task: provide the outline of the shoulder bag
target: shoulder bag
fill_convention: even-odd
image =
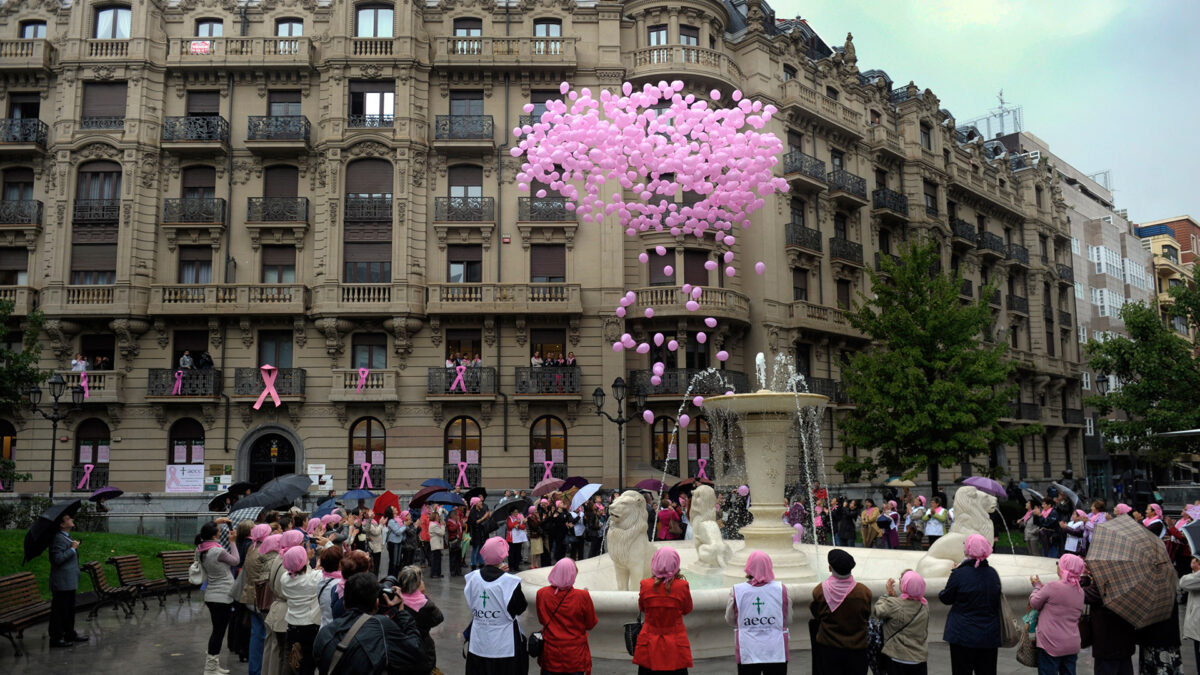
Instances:
[[[265,616],[269,611],[274,601],[275,597],[270,580],[264,580],[256,583],[255,590],[256,594],[255,601],[255,605],[259,612]]]
[[[527,651],[530,656],[536,658],[541,656],[543,651],[544,643],[542,632],[539,630],[530,634],[527,640]],[[553,620],[567,596],[569,596],[573,588],[563,595],[546,625],[548,626]]]
[[[188,569],[188,582],[195,586],[199,586],[203,584],[205,580],[204,568],[201,562],[201,556],[198,548],[194,558]]]
[[[625,643],[626,649],[630,656],[634,655],[639,636],[643,626],[643,614],[639,611],[636,622],[627,623],[623,625]]]
[[[351,641],[371,616],[370,614],[363,613],[355,622],[343,638],[337,645],[328,670],[329,675],[335,675],[339,664]]]
[[[1022,644],[1022,633],[1026,633],[1023,622],[1019,622],[1012,613],[1008,602],[1001,593],[1000,600],[1000,632],[1001,646],[1005,648],[1012,648]]]
[[[1085,604],[1082,612],[1078,620],[1078,630],[1081,642],[1081,650],[1089,648],[1094,644],[1091,617],[1089,611],[1089,606]]]

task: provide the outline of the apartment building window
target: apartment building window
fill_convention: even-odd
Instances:
[[[848,239],[848,221],[847,216],[843,213],[836,213],[834,216],[834,237],[840,239]]]
[[[803,152],[803,135],[799,132],[789,129],[787,133],[787,138],[788,152]]]
[[[1049,258],[1048,253],[1048,241],[1046,235],[1039,235],[1039,252],[1043,262],[1047,262]]]
[[[651,428],[652,434],[652,466],[661,470],[665,467],[667,461],[678,461],[677,449],[673,437],[676,426],[675,418],[667,416],[663,416],[655,419]]]
[[[1177,247],[1166,244],[1161,245],[1161,255],[1169,261],[1177,263],[1179,262],[1179,253]]]
[[[482,18],[463,18],[455,19],[453,23],[454,37],[482,37]]]
[[[176,421],[170,428],[167,464],[202,464],[204,460],[205,432],[203,426],[193,418],[183,418]]]
[[[110,460],[111,436],[108,426],[99,419],[91,418],[80,423],[75,432],[75,453],[74,462],[76,466],[90,464],[107,466]]]
[[[35,119],[40,117],[40,93],[9,93],[8,99],[9,101],[9,118],[16,119]]]
[[[680,25],[680,44],[687,46],[699,46],[699,36],[700,32],[698,27],[687,25]]]
[[[303,35],[303,20],[296,18],[281,18],[276,21],[276,28],[275,35],[281,37],[298,37]]]
[[[1035,186],[1035,203],[1037,208],[1043,208],[1043,188],[1040,186]]]
[[[131,10],[127,7],[110,6],[97,9],[95,17],[95,39],[129,39],[131,24]]]
[[[892,255],[892,249],[891,232],[886,229],[879,229],[879,248],[881,253],[887,255]]]
[[[800,199],[792,198],[790,201],[790,223],[797,224],[803,226],[806,222],[805,218],[806,202]]]
[[[350,86],[350,113],[349,126],[360,128],[392,127],[394,118],[394,81],[351,81]]]
[[[783,65],[783,81],[786,82],[797,78],[797,69],[793,67],[788,65]]]
[[[658,256],[653,249],[647,252],[650,257],[649,268],[649,282],[651,286],[655,286],[670,285],[674,284],[674,270],[672,270],[672,274],[668,276],[664,271],[664,267],[668,265],[673,265],[675,258],[675,250],[672,248],[667,248],[665,256]]]
[[[454,284],[467,283],[480,283],[482,279],[482,246],[474,244],[472,245],[451,245],[447,247],[447,281]]]
[[[648,27],[648,46],[662,46],[667,44],[667,25],[656,25]]]
[[[115,272],[117,257],[116,228],[111,228],[111,236],[99,236],[91,238],[104,239],[99,243],[72,243],[71,285],[106,285],[115,283]],[[76,228],[76,241],[80,238],[79,230],[85,228]]]
[[[44,39],[46,36],[46,23],[43,21],[25,21],[20,24],[20,37],[23,39]]]
[[[543,461],[553,461],[556,465],[563,464],[567,461],[567,434],[564,423],[557,417],[547,415],[541,417],[534,421],[530,428],[530,462],[539,467],[544,466]]]
[[[452,208],[469,208],[471,204],[479,201],[483,195],[483,171],[481,166],[454,166],[449,169],[449,194]]]
[[[827,98],[837,101],[839,97],[839,91],[833,87],[827,86],[825,90],[825,94]]]
[[[1046,346],[1047,354],[1052,357],[1056,355],[1055,342],[1053,329],[1052,326],[1046,331]]]
[[[357,8],[356,21],[356,37],[363,38],[388,38],[393,37],[393,27],[394,23],[393,8],[388,5],[364,5]]]
[[[223,34],[223,22],[219,19],[204,18],[196,21],[196,30],[195,35],[198,37],[221,37]]]
[[[211,246],[179,246],[178,284],[208,284],[212,282],[212,262],[213,250]]]
[[[3,170],[3,201],[28,201],[33,199],[33,182],[34,178],[32,169],[23,167],[16,167]]]
[[[1081,374],[1081,388],[1084,390],[1091,390],[1091,374],[1087,371],[1082,371]]]
[[[851,309],[851,281],[842,279],[836,281],[836,294],[838,307],[844,310]]]
[[[357,368],[381,369],[386,368],[386,357],[387,337],[385,333],[357,333],[352,336],[352,367]]]
[[[804,268],[792,268],[793,294],[793,299],[797,301],[808,301],[808,282],[809,270]]]
[[[881,125],[882,119],[882,114],[878,110],[872,109],[869,112],[870,126],[877,126]]]
[[[208,336],[206,330],[174,330],[172,343],[173,351],[170,358],[169,365],[174,368],[184,353],[188,351],[194,363],[208,347]],[[93,353],[84,349],[83,354],[89,354]],[[81,349],[84,347],[81,342]]]
[[[182,187],[182,198],[187,199],[213,199],[215,195],[215,168],[206,166],[192,166],[183,170],[181,179]]]
[[[565,246],[561,244],[540,244],[530,246],[530,270],[532,283],[565,283],[566,253]]]
[[[219,115],[220,109],[220,94],[216,91],[187,91],[186,113],[188,117],[215,117]]]
[[[1071,237],[1071,250],[1074,255],[1081,255],[1081,246],[1079,240],[1075,237]]]
[[[920,143],[922,148],[926,150],[932,151],[932,129],[929,125],[922,123],[920,126]]]
[[[880,169],[875,169],[875,181],[877,189],[886,189],[888,186],[888,175],[887,171]]]
[[[534,40],[532,46],[534,55],[557,55],[562,53],[562,43],[560,39],[562,35],[562,21],[557,19],[536,19],[534,23],[534,38],[543,38]],[[544,38],[556,38],[554,39],[544,39]]]
[[[831,165],[834,170],[842,170],[844,167],[844,154],[842,151],[835,149],[831,149],[830,153],[831,161]]]
[[[271,245],[262,247],[262,265],[261,282],[265,284],[285,284],[296,283],[296,251],[295,246]]]
[[[287,369],[292,368],[293,358],[293,333],[289,330],[261,330],[259,334],[258,364],[271,364],[279,369]]]
[[[1020,327],[1017,325],[1013,325],[1010,330],[1011,347],[1015,349],[1019,348]]]
[[[386,433],[383,425],[377,418],[365,417],[354,422],[351,427],[349,440],[350,482],[354,486],[363,481],[363,464],[367,465],[367,479],[381,482],[385,472],[386,450]]]
[[[1086,436],[1093,436],[1095,433],[1095,422],[1092,416],[1088,416],[1084,418],[1085,427],[1084,432]]]
[[[387,283],[391,281],[391,234],[392,230],[391,203],[393,184],[393,168],[390,162],[378,159],[365,159],[352,162],[346,167],[346,222],[343,243],[346,281],[353,283]]]
[[[697,338],[697,332],[688,332],[685,352],[685,367],[688,369],[704,370],[710,367],[708,344],[700,342]]]
[[[126,82],[111,83],[88,82],[84,84],[80,124],[83,129],[123,128],[123,122],[126,111]]]
[[[1077,326],[1078,330],[1078,342],[1082,344],[1086,343],[1088,339],[1088,333],[1087,326],[1082,324]]]
[[[115,162],[107,161],[97,161],[82,165],[79,170],[76,200],[119,200],[121,184],[121,166]],[[112,220],[116,219],[115,212]]]
[[[483,115],[483,92],[479,91],[450,91],[450,114],[453,116],[478,116]]]
[[[268,92],[268,115],[272,117],[293,117],[301,115],[301,91],[272,90]]]
[[[531,114],[534,123],[540,121],[542,115],[547,109],[546,105],[548,101],[562,98],[558,90],[535,90],[531,92],[530,101],[533,106],[533,110]]]
[[[683,283],[695,286],[705,286],[709,284],[709,272],[705,266],[708,259],[708,254],[705,250],[689,249],[685,249],[683,256]]]
[[[27,286],[28,249],[21,247],[5,247],[0,249],[0,286]]]
[[[454,355],[471,356],[481,354],[482,344],[479,330],[458,328],[446,330],[446,355],[447,359]]]
[[[924,203],[927,210],[932,214],[936,215],[938,204],[938,184],[927,181],[923,181],[923,188]]]
[[[479,466],[481,455],[481,434],[479,424],[471,417],[461,416],[452,419],[445,429],[444,436],[444,460],[446,464],[456,464],[464,462],[471,466]]]

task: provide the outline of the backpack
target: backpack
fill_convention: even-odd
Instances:
[[[199,586],[203,584],[205,580],[205,574],[199,550],[197,549],[194,560],[190,565],[188,569],[188,582],[195,586]]]

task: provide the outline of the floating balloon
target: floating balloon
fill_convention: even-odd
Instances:
[[[638,261],[644,264],[649,262],[649,256],[647,253],[643,252],[638,255]]]
[[[723,260],[725,263],[729,263],[733,261],[734,255],[732,251],[726,251],[723,255]]]
[[[704,402],[703,396],[696,395],[692,400],[693,405],[696,407],[702,407]]]
[[[652,375],[650,379],[652,385],[657,386],[661,384],[661,375]]]
[[[691,295],[693,298],[698,300],[703,294],[703,289],[700,287],[693,287]]]
[[[748,496],[749,492],[749,489],[747,485],[742,485],[737,488],[738,494],[743,497]]]
[[[644,314],[646,318],[652,318],[655,313],[654,309],[652,307],[648,307],[644,309]]]
[[[668,349],[673,352],[678,350],[678,342],[672,339],[668,343]]]
[[[704,321],[705,325],[710,328],[714,328],[717,324],[717,320],[713,317],[707,317]]]
[[[731,277],[735,276],[737,270],[732,266],[728,266],[725,270],[726,276]]]
[[[690,300],[686,302],[685,307],[688,311],[693,312],[699,310],[699,303],[694,300]]]
[[[670,265],[666,265],[663,269],[664,276],[668,277],[672,277],[674,272],[674,268]]]
[[[696,335],[697,342],[702,344],[707,341],[707,337],[706,333],[702,332],[698,332]]]
[[[652,369],[653,374],[661,376],[665,370],[665,364],[662,362],[657,362],[653,364]]]
[[[625,348],[619,341],[613,343],[612,348],[614,352],[620,352]]]
[[[652,424],[654,419],[654,413],[650,410],[644,410],[642,416],[644,420],[648,424]]]
[[[686,429],[689,425],[691,420],[690,416],[686,414],[681,414],[678,420],[679,426]]]
[[[650,345],[647,343],[639,343],[636,348],[637,353],[642,354],[647,354],[650,350]]]
[[[657,333],[653,336],[654,344],[657,346],[661,346],[664,341],[664,335],[661,333]]]
[[[722,350],[717,352],[716,356],[717,360],[723,362],[728,360],[729,356],[728,351]],[[639,350],[640,352],[640,347]]]
[[[718,269],[718,263],[713,260],[707,260],[704,264],[705,269],[711,271]]]
[[[656,254],[661,257],[666,255],[666,248],[660,245],[655,248]]]
[[[626,308],[623,306],[616,308],[615,312],[618,317],[623,318],[626,316]]]
[[[766,270],[766,266],[763,261],[756,262],[754,267],[757,274],[762,276]]]

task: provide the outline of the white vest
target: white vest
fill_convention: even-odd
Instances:
[[[788,662],[787,640],[788,630],[784,624],[786,613],[783,604],[783,588],[780,582],[772,582],[758,588],[747,583],[736,584],[734,588],[738,617],[737,632],[740,664],[778,663]]]
[[[478,570],[466,575],[465,596],[473,616],[470,635],[469,652],[478,656],[488,658],[503,658],[515,656],[513,629],[515,618],[508,613],[507,605],[521,579],[511,574],[504,574],[492,582],[485,581]]]

